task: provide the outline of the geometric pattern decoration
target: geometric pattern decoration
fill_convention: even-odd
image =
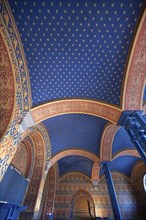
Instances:
[[[145,219],[146,215],[146,208],[145,210],[146,204],[146,193],[144,191],[144,185],[143,180],[144,176],[146,173],[146,166],[142,161],[141,163],[137,163],[134,167],[131,175],[131,182],[133,186],[133,187],[137,193],[137,198],[139,202],[138,205],[137,209],[140,210],[140,215],[138,219]]]
[[[26,176],[26,174],[28,167],[29,160],[30,154],[29,156],[28,150],[24,143],[22,141],[16,152],[11,162],[12,165],[16,168],[17,168],[22,175]]]
[[[100,139],[105,125],[106,125],[107,121],[104,119],[89,115],[79,114],[68,114],[66,115],[62,115],[47,119],[47,120],[43,121],[43,124],[47,127],[51,142],[52,150],[52,156],[64,150],[71,149],[82,149],[90,152],[99,156],[100,154]]]
[[[80,173],[87,175],[90,179],[91,177],[93,162],[94,161],[92,161],[87,158],[80,156],[68,156],[64,158],[63,158],[58,161],[59,169],[60,178],[61,177],[65,174],[69,172],[82,172]]]
[[[49,1],[39,1],[35,0],[31,1],[27,0],[23,1],[14,0],[9,0],[10,5],[20,33],[25,52],[29,70],[31,83],[33,106],[53,99],[77,97],[97,99],[113,104],[120,105],[121,87],[124,74],[125,64],[134,29],[138,20],[144,0],[126,1],[119,2],[114,0],[110,1],[102,0],[88,2],[87,0],[63,1],[58,2],[53,0]]]

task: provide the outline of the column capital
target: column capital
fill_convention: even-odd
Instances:
[[[23,133],[29,128],[36,125],[35,124],[35,123],[32,116],[30,110],[29,113],[28,111],[26,115],[20,124],[19,126],[19,130],[22,134]]]

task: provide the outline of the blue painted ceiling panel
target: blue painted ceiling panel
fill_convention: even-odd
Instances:
[[[118,171],[123,173],[129,176],[130,176],[132,170],[134,166],[137,162],[141,160],[142,159],[137,157],[131,156],[123,156],[119,157],[112,161],[110,169],[113,171]]]
[[[44,124],[47,128],[50,136],[52,148],[52,156],[64,150],[71,149],[80,149],[88,151],[99,156],[100,154],[100,141],[103,130],[107,122],[107,120],[99,118],[95,116],[86,115],[80,114],[70,114],[66,115],[62,115],[51,118],[44,121],[43,122]]]
[[[135,149],[135,148],[129,137],[128,133],[126,131],[122,126],[121,128],[119,128],[115,135],[112,146],[112,156],[114,156],[114,155],[122,150],[127,149]]]
[[[146,85],[144,91],[144,96],[143,100],[146,101]]]
[[[134,167],[138,161],[142,161],[141,158],[136,157],[132,156],[122,156],[117,158],[111,162],[110,169],[111,171],[115,171],[120,172],[128,176],[132,175],[131,174],[131,172]],[[103,170],[101,167],[100,172],[100,176],[104,175],[103,174]]]
[[[62,159],[58,161],[59,168],[59,172],[60,176],[62,176],[67,173],[70,172],[74,171],[76,172],[80,172],[86,175],[90,178],[91,178],[92,169],[93,163],[94,162],[89,159],[81,156],[68,156],[64,158],[62,158]]]
[[[98,99],[113,104],[120,105],[121,89],[125,64],[134,29],[140,13],[144,0],[123,0],[119,1],[111,0],[89,0],[69,0],[64,1],[52,0],[48,1],[28,0],[18,1],[20,0],[9,0],[10,5],[20,33],[28,65],[31,83],[33,106],[52,99],[77,97]]]

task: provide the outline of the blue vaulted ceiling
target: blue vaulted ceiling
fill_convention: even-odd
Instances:
[[[132,175],[131,174],[131,172],[133,168],[136,164],[137,162],[141,161],[141,158],[140,158],[133,156],[121,156],[117,158],[112,161],[110,165],[110,169],[111,171],[115,171],[123,173],[128,176]],[[103,175],[103,170],[101,167],[100,172],[100,176]]]
[[[91,178],[92,168],[93,164],[93,160],[92,162],[91,160],[81,156],[68,156],[64,158],[63,158],[58,162],[59,168],[59,172],[60,176],[62,176],[67,173],[70,172],[80,172],[86,175],[90,178]]]
[[[135,149],[125,129],[123,128],[125,127],[120,127],[122,128],[119,128],[114,137],[113,143],[112,146],[112,156],[113,156],[117,153],[121,151],[122,148],[122,150],[126,149],[124,150],[129,149]]]
[[[133,34],[144,0],[124,0],[120,1],[110,0],[96,0],[91,1],[87,0],[59,0],[42,1],[36,0],[9,0],[10,5],[19,31],[24,48],[28,65],[31,83],[33,106],[54,99],[75,97],[96,99],[113,104],[120,105],[121,89],[126,59]]]
[[[107,120],[99,118],[95,116],[86,115],[80,114],[70,114],[66,115],[62,115],[51,118],[44,121],[43,122],[44,124],[47,128],[50,136],[52,148],[52,156],[64,150],[71,149],[79,149],[88,151],[98,156],[99,158],[100,154],[100,141],[102,134],[104,128],[107,122]]]

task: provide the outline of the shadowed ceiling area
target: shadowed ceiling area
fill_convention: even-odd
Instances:
[[[93,163],[93,161],[87,158],[80,156],[68,156],[64,158],[63,158],[58,162],[59,168],[59,172],[60,176],[62,176],[67,173],[70,172],[78,172],[82,173],[86,175],[90,178],[91,178],[92,169]]]
[[[122,102],[125,96],[125,85],[127,82],[127,68],[132,47],[144,8],[144,0],[108,0],[81,0],[45,0],[41,1],[37,0],[8,0],[22,43],[29,73],[32,99],[32,107],[30,113],[39,106],[43,108],[36,114],[45,116],[40,120],[32,117],[37,125],[41,121],[46,128],[50,138],[51,148],[51,158],[62,152],[69,150],[82,150],[95,156],[101,161],[101,153],[102,139],[105,130],[112,122],[116,125],[120,116],[121,112],[125,110]],[[91,178],[92,174],[93,161],[83,156],[71,155],[58,160],[60,176],[73,171],[82,173]],[[123,151],[135,149],[125,129],[117,126],[113,132],[109,135],[103,152],[107,152],[108,149],[112,159],[118,153]],[[114,171],[118,171],[130,176],[132,168],[140,158],[126,155],[112,160],[111,169]],[[63,103],[64,100],[85,100],[89,103],[81,103],[81,111],[69,109],[77,106],[76,102],[68,103]],[[138,95],[143,97],[143,103],[146,104],[146,86],[143,94]],[[43,105],[45,102],[48,106]],[[52,109],[49,104],[53,105]],[[133,99],[135,98],[134,92]],[[57,104],[51,104],[56,102]],[[93,105],[99,103],[99,105]],[[102,169],[100,174],[102,175]]]
[[[120,101],[122,89],[122,83],[124,79],[124,70],[127,57],[134,31],[141,11],[143,0],[111,1],[100,0],[96,1],[89,1],[85,0],[81,1],[76,0],[74,1],[37,1],[33,0],[17,1],[9,0],[10,5],[20,34],[24,49],[29,70],[31,85],[33,106],[40,104],[49,100],[64,98],[87,98],[100,100],[111,104],[120,105]]]

